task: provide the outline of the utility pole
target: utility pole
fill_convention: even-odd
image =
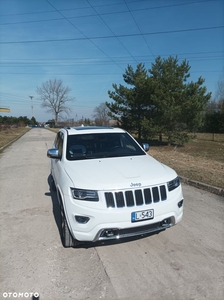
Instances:
[[[32,117],[34,117],[33,112],[33,100],[31,100],[35,97],[30,95],[29,98],[30,96],[31,101],[31,105]]]

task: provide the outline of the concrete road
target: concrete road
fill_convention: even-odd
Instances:
[[[60,238],[59,211],[55,193],[51,193],[48,185],[49,167],[49,160],[46,155],[47,148],[51,147],[55,134],[45,129],[37,129],[30,131],[0,154],[0,299],[32,299],[32,294],[40,294],[40,300],[95,299],[145,299],[149,300],[172,299],[180,300],[185,299],[193,300],[208,299],[220,300],[224,298],[224,198],[184,185],[185,207],[184,218],[180,224],[159,234],[138,239],[107,245],[93,246],[89,245],[76,249],[63,249]]]

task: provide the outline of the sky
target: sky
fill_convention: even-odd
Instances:
[[[135,69],[138,63],[143,63],[147,71],[155,61],[156,57],[160,56],[165,59],[171,56],[177,56],[180,64],[185,58],[191,67],[190,72],[190,81],[196,81],[201,75],[205,80],[204,84],[214,99],[217,89],[217,85],[224,73],[224,0],[55,0],[0,0],[0,107],[6,107],[10,109],[10,113],[0,113],[3,116],[20,116],[35,117],[37,121],[44,122],[54,117],[42,108],[36,89],[49,80],[62,80],[63,84],[71,89],[70,96],[76,98],[69,104],[72,113],[66,118],[77,120],[84,118],[93,118],[94,109],[102,103],[111,100],[108,95],[108,90],[113,91],[112,83],[124,84],[123,75],[129,64]]]

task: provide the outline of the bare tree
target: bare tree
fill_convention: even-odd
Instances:
[[[223,74],[221,75],[219,80],[217,84],[216,96],[215,97],[217,101],[223,101],[224,99],[224,68],[223,70]]]
[[[93,116],[95,119],[96,126],[97,125],[108,125],[109,119],[108,113],[109,111],[108,106],[107,108],[106,103],[101,103],[100,105],[94,108],[94,112]]]
[[[62,80],[59,80],[55,79],[53,80],[49,80],[45,82],[39,87],[38,86],[36,91],[42,101],[41,107],[46,108],[47,113],[53,113],[54,115],[55,121],[55,125],[59,124],[58,123],[59,113],[64,113],[68,114],[71,110],[67,105],[68,102],[73,100],[75,99],[67,94],[72,90],[68,87],[63,86],[63,84]]]

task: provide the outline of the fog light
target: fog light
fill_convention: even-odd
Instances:
[[[106,238],[117,237],[118,235],[118,229],[106,229],[102,231],[100,236]]]
[[[178,206],[180,209],[183,205],[183,200],[184,202],[183,198],[179,203],[178,201]]]
[[[161,223],[162,224],[160,225],[165,227],[171,223],[171,219],[170,218],[166,218],[168,219],[164,219]]]
[[[114,236],[114,232],[111,230],[107,230],[105,233],[107,237],[109,237]]]
[[[89,217],[81,216],[77,216],[76,214],[75,219],[78,223],[85,224],[91,219]]]

